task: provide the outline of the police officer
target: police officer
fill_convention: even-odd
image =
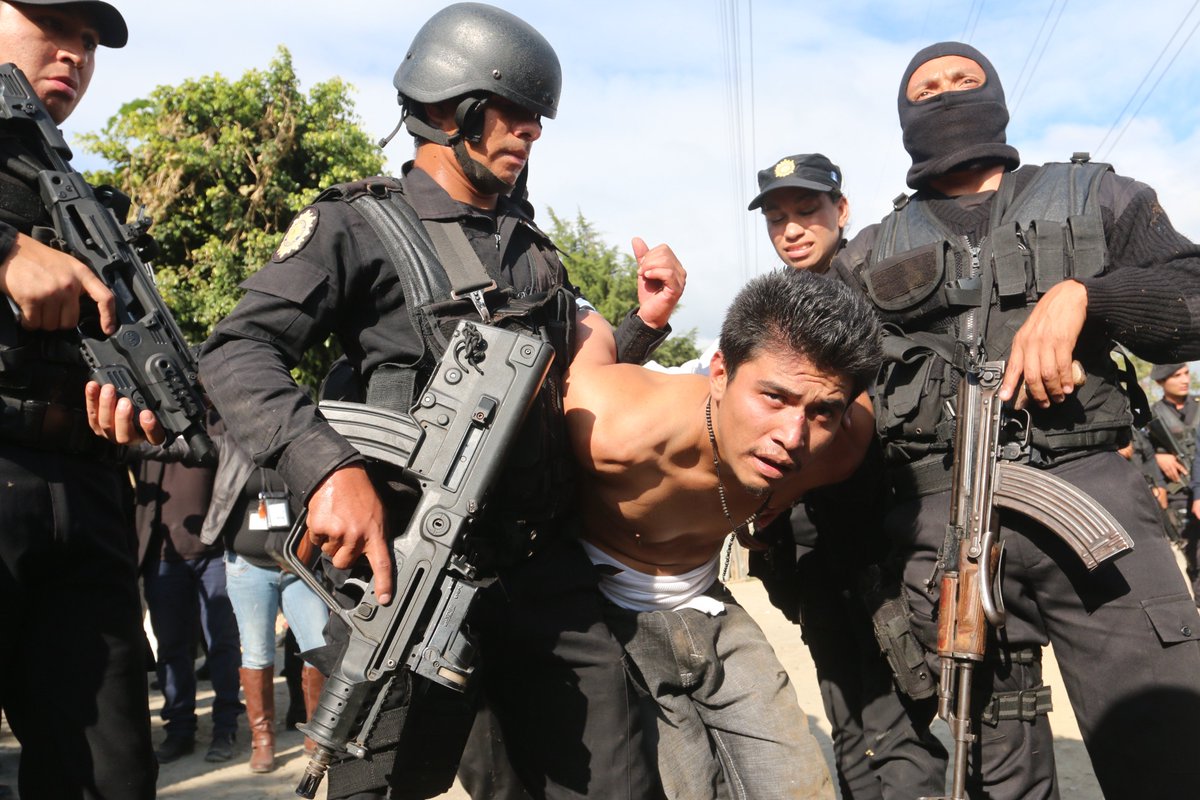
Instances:
[[[934,736],[913,726],[902,695],[893,691],[893,675],[876,639],[871,613],[880,610],[878,564],[888,553],[882,530],[882,473],[878,449],[874,446],[855,476],[844,484],[812,490],[787,518],[781,518],[759,533],[769,549],[749,553],[750,574],[761,579],[771,600],[791,621],[798,622],[815,666],[825,713],[830,723],[838,782],[842,800],[864,800],[938,794],[942,789],[946,752]],[[782,262],[791,268],[826,273],[844,243],[843,234],[851,209],[842,191],[842,170],[822,154],[797,154],[780,159],[757,174],[759,191],[747,209],[760,209],[773,245]],[[890,629],[895,624],[881,615],[881,628]],[[902,641],[888,642],[889,649],[903,648]],[[926,673],[926,693],[933,689]],[[906,640],[913,649],[916,645],[910,634]]]
[[[21,746],[20,795],[29,798],[81,797],[148,798],[154,795],[156,767],[151,746],[140,607],[136,583],[131,519],[121,501],[128,493],[127,474],[116,462],[117,449],[92,433],[85,414],[85,386],[89,371],[79,354],[76,328],[82,294],[96,302],[104,330],[115,330],[113,297],[82,263],[33,239],[29,233],[50,223],[35,184],[40,158],[13,138],[0,138],[0,290],[8,302],[0,303],[0,480],[5,493],[0,503],[0,703]],[[0,3],[0,62],[13,62],[26,76],[56,124],[66,120],[89,87],[99,46],[122,47],[128,32],[121,14],[107,2],[32,2]]]
[[[1132,416],[1122,385],[1126,381],[1111,357],[1114,339],[1149,361],[1164,362],[1200,356],[1196,299],[1200,292],[1200,251],[1172,228],[1152,189],[1078,157],[1072,163],[1019,168],[1019,153],[1004,141],[1008,115],[1000,80],[987,58],[970,46],[949,42],[926,47],[913,58],[900,83],[898,102],[904,145],[913,159],[907,182],[917,194],[898,200],[892,215],[858,235],[842,254],[894,332],[877,394],[876,413],[897,501],[885,521],[891,538],[904,557],[904,581],[917,629],[932,657],[936,644],[939,556],[950,510],[950,453],[956,388],[968,356],[1008,361],[999,395],[1007,402],[1029,393],[1024,460],[1071,483],[1106,505],[1137,543],[1131,552],[1090,572],[1054,534],[1020,515],[999,514],[1007,555],[1002,587],[1008,625],[996,634],[976,678],[975,712],[985,718],[973,759],[971,791],[994,798],[1057,796],[1051,734],[1044,714],[1049,692],[1041,683],[1040,647],[1051,641],[1100,786],[1108,797],[1191,797],[1200,780],[1195,723],[1200,707],[1200,622],[1137,470],[1115,451],[1128,441]],[[1077,386],[1071,360],[1082,362],[1087,382]]]
[[[1197,549],[1200,545],[1200,520],[1190,513],[1193,496],[1189,471],[1196,452],[1197,430],[1200,426],[1200,398],[1190,395],[1190,369],[1187,363],[1156,364],[1149,375],[1162,389],[1162,397],[1151,407],[1156,423],[1156,432],[1161,431],[1166,435],[1155,441],[1155,459],[1167,482],[1168,509],[1184,552],[1187,574],[1192,583],[1193,593],[1200,587],[1200,572],[1197,565]]]
[[[1144,429],[1135,427],[1132,431],[1132,441],[1117,451],[1139,468],[1154,499],[1164,513],[1164,532],[1174,543],[1177,533],[1166,515],[1168,509],[1168,493],[1165,478],[1157,462],[1154,444]]]
[[[290,378],[288,370],[312,344],[335,334],[360,377],[368,402],[407,409],[441,351],[429,342],[460,318],[514,323],[540,332],[554,343],[558,357],[532,414],[534,436],[517,448],[525,462],[510,469],[491,523],[525,558],[510,557],[493,592],[481,599],[485,701],[499,723],[522,790],[535,797],[644,797],[654,782],[641,747],[619,646],[603,624],[594,570],[577,543],[560,531],[570,494],[559,397],[576,311],[570,284],[552,243],[534,224],[517,186],[544,120],[556,116],[561,80],[559,61],[549,43],[525,21],[492,6],[461,2],[436,13],[417,34],[395,76],[405,125],[417,142],[416,155],[397,178],[370,178],[332,188],[297,216],[272,259],[244,283],[247,293],[233,313],[217,326],[200,359],[203,379],[230,430],[260,464],[274,467],[307,505],[309,536],[340,569],[366,554],[383,604],[393,589],[383,506],[357,452],[330,427]],[[637,361],[658,338],[683,286],[683,271],[668,247],[638,248],[641,308],[617,332],[623,358]],[[448,291],[416,296],[413,285],[440,286],[474,270],[487,278],[453,299]],[[335,769],[330,776],[330,797],[374,789],[369,776],[342,780]],[[415,791],[397,767],[395,791]],[[442,257],[447,241],[457,243],[450,258]]]

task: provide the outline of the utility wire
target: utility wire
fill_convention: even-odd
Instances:
[[[1180,45],[1180,49],[1175,50],[1175,55],[1171,55],[1171,60],[1167,62],[1162,72],[1158,72],[1158,78],[1154,79],[1154,83],[1138,105],[1138,108],[1134,109],[1134,113],[1129,115],[1129,118],[1121,129],[1121,133],[1117,133],[1117,138],[1113,140],[1108,150],[1105,150],[1103,155],[1098,156],[1100,161],[1104,161],[1116,148],[1117,144],[1121,142],[1121,138],[1133,123],[1150,97],[1158,87],[1159,82],[1171,69],[1171,65],[1175,65],[1175,59],[1180,58],[1180,54],[1187,45],[1189,41],[1192,41],[1192,37],[1200,26],[1200,20],[1196,20],[1196,24],[1192,26],[1192,30],[1188,31],[1188,35]]]
[[[725,54],[729,84],[730,108],[729,120],[732,155],[730,162],[733,187],[732,197],[736,205],[742,194],[741,184],[744,161],[744,124],[740,47],[740,38],[735,0],[725,0],[722,9],[725,19]],[[736,216],[734,226],[737,233],[738,259],[740,270],[744,278],[748,270],[745,247],[746,237],[743,222],[735,207],[733,211]]]
[[[1019,88],[1020,88],[1028,70],[1030,62],[1045,31],[1050,18],[1056,4],[1058,0],[1050,0],[1045,13],[1041,24],[1035,38],[1031,43],[1021,70],[1011,88],[1015,97]]]
[[[982,12],[985,0],[973,0],[971,9],[969,9],[968,14],[961,41],[966,43],[970,43],[976,31]],[[970,19],[974,13],[974,22]]]
[[[1055,32],[1067,5],[1068,0],[1063,0],[1056,17],[1029,72],[1026,82],[1021,88],[1019,93],[1012,107],[1012,112],[1015,112],[1019,106],[1028,88],[1032,83],[1033,78],[1051,40]]]
[[[1175,29],[1172,35],[1160,51],[1158,55],[1128,100],[1115,119],[1096,149],[1098,159],[1102,159],[1101,152],[1109,138],[1113,134],[1121,120],[1140,92],[1177,36],[1184,28],[1188,19],[1200,4],[1200,0],[1196,0],[1189,9],[1181,22]],[[1122,136],[1128,125],[1141,109],[1154,89],[1153,86],[1125,126],[1121,131]],[[1171,64],[1195,31],[1195,26],[1171,60]],[[1113,149],[1120,138],[1119,135],[1105,155]],[[1159,78],[1170,68],[1169,63]],[[1158,81],[1153,85],[1157,86]]]
[[[962,32],[959,37],[960,40],[965,41],[967,33],[970,23],[971,17],[974,12],[977,0],[973,0],[970,6],[968,9]]]
[[[750,260],[750,236],[748,215],[744,211],[746,196],[744,186],[749,170],[746,162],[747,148],[746,125],[747,115],[741,68],[743,61],[741,46],[742,38],[737,0],[717,0],[716,6],[721,29],[723,60],[725,71],[727,117],[731,151],[730,165],[731,171],[733,209],[740,271],[743,278],[749,278]],[[751,123],[753,112],[753,102],[751,97]],[[751,95],[753,84],[751,70]]]
[[[728,0],[716,0],[715,5],[720,27],[722,60],[724,79],[727,135],[734,157],[728,162],[730,171],[728,177],[731,184],[732,196],[736,197],[738,186],[736,157],[738,143],[737,128],[738,108],[736,63],[733,54],[731,23],[728,13]]]
[[[749,165],[751,170],[756,169],[758,162],[756,147],[757,143],[756,120],[756,102],[754,65],[755,59],[754,47],[753,0],[747,0],[748,36],[747,40],[749,83],[748,89],[750,110],[749,121],[750,132],[749,143]],[[747,220],[747,245],[753,254],[754,264],[754,275],[760,272],[758,255],[761,249],[757,247],[749,247],[753,230],[751,223]],[[742,194],[739,203],[739,211],[744,219],[751,220],[743,210],[745,206],[745,194]],[[751,171],[747,171],[741,179],[740,185],[744,186]]]

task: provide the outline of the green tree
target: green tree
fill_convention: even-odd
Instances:
[[[606,244],[593,225],[579,211],[574,221],[561,218],[551,209],[547,209],[551,221],[550,236],[563,253],[562,258],[571,280],[582,293],[611,324],[616,326],[629,311],[637,306],[637,264],[635,259],[615,246]],[[668,366],[674,366],[699,356],[700,352],[695,342],[696,332],[694,328],[686,332],[673,336],[654,353],[655,361]]]
[[[281,47],[266,70],[250,70],[234,82],[217,74],[154,89],[149,97],[126,103],[101,131],[81,137],[84,148],[105,158],[113,167],[87,175],[90,182],[113,184],[145,206],[154,223],[152,231],[161,251],[154,262],[159,288],[190,341],[201,342],[240,299],[239,284],[270,257],[293,217],[325,186],[381,172],[382,156],[360,124],[346,83],[336,78],[314,85],[306,95],[301,91],[289,51]],[[337,353],[332,339],[308,354],[295,373],[301,382],[318,381]]]
[[[654,360],[665,366],[676,366],[700,357],[702,353],[696,342],[697,328],[692,328],[687,331],[671,336],[656,351],[653,356]]]

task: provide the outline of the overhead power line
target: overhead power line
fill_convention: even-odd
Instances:
[[[1050,0],[1038,31],[1034,39],[1031,43],[1024,62],[1018,75],[1011,88],[1014,97],[1016,96],[1017,90],[1022,84],[1034,53],[1037,49],[1038,44],[1041,40],[1054,9],[1059,0]]]
[[[1105,160],[1115,148],[1132,122],[1137,116],[1164,76],[1170,69],[1176,59],[1186,46],[1200,25],[1200,20],[1195,23],[1181,44],[1128,119],[1107,150],[1103,150],[1109,138],[1114,132],[1122,119],[1178,35],[1186,28],[1188,20],[1200,4],[1200,0],[1196,0],[1187,12],[1159,53],[1115,119],[1096,149],[1098,160]]]
[[[975,34],[982,12],[985,0],[973,0],[971,7],[968,11],[967,19],[964,28],[961,41],[965,43],[970,43]]]
[[[1036,48],[1037,54],[1027,74],[1023,68],[1022,72],[1025,76],[1024,84],[1014,88],[1015,99],[1010,110],[1015,113],[1033,80],[1041,61],[1061,19],[1067,5],[1068,0],[1062,0],[1056,16],[1039,49],[1036,38],[1031,49],[1030,56]],[[1053,10],[1054,2],[1052,2],[1042,26],[1043,31],[1050,14]],[[1039,30],[1039,38],[1041,35],[1041,30]],[[1029,55],[1025,61],[1028,63]]]
[[[746,183],[754,162],[755,113],[753,67],[753,23],[752,0],[746,0],[746,54],[743,55],[743,34],[738,0],[716,0],[716,8],[720,29],[724,72],[727,127],[732,157],[730,161],[734,221],[742,278],[748,278],[751,271],[751,217],[744,211],[747,203]],[[747,68],[743,73],[743,63]]]

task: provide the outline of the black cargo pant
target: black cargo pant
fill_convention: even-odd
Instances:
[[[830,723],[842,800],[906,800],[919,796],[935,796],[942,793],[947,754],[940,742],[923,726],[915,725],[909,702],[896,691],[891,670],[875,637],[870,618],[858,598],[848,597],[817,577],[819,563],[813,553],[800,561],[800,584],[810,587],[802,591],[801,614],[804,638],[814,663],[825,711]]]
[[[95,460],[26,449],[0,442],[0,704],[21,746],[19,792],[23,798],[142,800],[154,797],[157,765],[151,748],[144,640],[136,579],[132,523],[122,502],[129,488],[123,471]]]
[[[1011,650],[1051,644],[1099,783],[1107,800],[1195,797],[1200,783],[1200,732],[1200,621],[1139,470],[1115,453],[1100,453],[1063,464],[1052,471],[1103,503],[1133,537],[1135,549],[1090,573],[1061,539],[1027,518],[1003,512],[1001,522],[1007,560],[1002,587],[1009,619],[1002,637]],[[981,729],[981,745],[972,754],[973,796],[1001,800],[1057,797],[1052,734],[1046,717],[1030,721],[1008,720]],[[949,515],[949,491],[901,503],[887,518],[888,531],[907,554],[905,581],[920,638],[928,644],[936,640],[936,591],[927,588]],[[1029,688],[1040,682],[1040,663],[1006,670],[995,668],[997,692]],[[930,664],[936,669],[936,654],[930,653]]]
[[[361,784],[336,765],[330,770],[329,795],[354,800],[411,800],[439,795],[448,789],[456,763],[459,779],[472,797],[494,800],[575,800],[648,800],[658,796],[657,774],[646,751],[635,687],[627,675],[624,650],[605,623],[597,572],[576,540],[559,533],[533,556],[501,572],[497,580],[478,595],[470,616],[479,647],[472,692],[465,697],[441,689],[414,702],[389,780],[390,789],[354,793]]]
[[[1193,596],[1197,598],[1197,605],[1200,606],[1200,521],[1192,512],[1191,491],[1184,491],[1181,496],[1171,496],[1169,513],[1176,514],[1183,524],[1180,534],[1180,541],[1185,560],[1187,577],[1191,583]]]
[[[842,800],[910,800],[918,796],[942,794],[947,754],[938,740],[913,715],[910,702],[896,691],[891,670],[879,647],[866,607],[855,586],[857,568],[852,553],[861,561],[862,539],[868,532],[846,525],[818,534],[803,507],[795,508],[785,528],[783,521],[766,532],[771,548],[767,553],[750,553],[750,574],[761,579],[773,604],[792,621],[798,621],[815,668],[826,718],[830,723],[837,781]],[[836,540],[840,535],[856,541]],[[844,516],[845,509],[834,509]]]
[[[625,652],[605,623],[597,573],[579,544],[564,534],[530,559],[503,573],[478,601],[482,687],[485,707],[472,732],[458,776],[473,798],[592,798],[596,800],[647,800],[657,795],[657,776],[645,749],[635,690],[625,671]]]

